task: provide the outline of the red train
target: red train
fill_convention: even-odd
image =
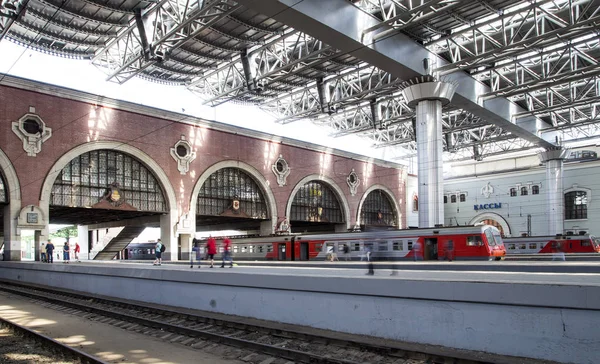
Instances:
[[[325,260],[330,254],[335,253],[339,259],[364,259],[369,252],[378,260],[394,260],[419,258],[425,260],[500,260],[507,254],[499,230],[492,226],[482,225],[478,226],[450,227],[367,232],[316,234],[301,234],[281,236],[232,239],[233,255],[236,260],[289,260],[293,261],[310,260]],[[204,240],[201,245],[206,245]]]
[[[508,254],[537,254],[562,252],[565,253],[600,253],[600,238],[589,235],[559,235],[555,236],[534,236],[526,237],[504,238],[505,246]]]

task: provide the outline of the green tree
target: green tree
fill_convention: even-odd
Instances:
[[[50,233],[50,238],[58,238],[56,237],[65,238],[68,242],[70,238],[73,238],[78,237],[78,231],[76,226],[69,226],[58,230],[54,233]]]

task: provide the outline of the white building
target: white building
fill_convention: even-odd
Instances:
[[[476,162],[472,161],[458,165],[454,164],[444,172],[444,213],[446,226],[467,225],[483,222],[498,226],[506,236],[534,235],[548,235],[548,213],[546,169],[537,156],[522,157],[500,160]],[[600,147],[588,147],[584,149],[597,154],[586,153],[581,150],[571,151],[569,159],[565,160],[563,178],[564,218],[563,227],[565,233],[577,234],[585,232],[596,236],[600,235],[600,205],[593,198],[600,195],[600,161],[597,157]],[[418,225],[418,212],[413,205],[417,195],[417,177],[409,174],[407,182],[407,225],[412,226]]]

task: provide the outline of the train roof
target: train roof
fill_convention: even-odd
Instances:
[[[358,239],[398,238],[407,237],[418,237],[423,235],[428,236],[444,235],[449,233],[454,234],[467,234],[480,233],[489,228],[497,229],[490,225],[479,225],[475,226],[464,226],[446,227],[430,228],[408,229],[362,232],[326,233],[328,234],[300,234],[295,240],[325,240]]]
[[[593,236],[585,234],[587,235],[563,235],[557,236],[553,235],[545,236],[537,236],[515,237],[508,237],[502,239],[506,242],[519,242],[523,241],[532,242],[537,242],[555,240],[582,240],[594,238]]]

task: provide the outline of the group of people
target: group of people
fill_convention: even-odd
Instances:
[[[205,247],[206,253],[204,258],[211,261],[209,268],[214,268],[214,257],[217,253],[217,244],[215,238],[210,236]],[[226,262],[229,262],[229,267],[233,269],[233,260],[231,252],[231,239],[225,238],[222,245],[223,249],[221,269],[225,267]],[[200,241],[194,237],[192,247],[193,254],[190,254],[190,268],[193,268],[194,264],[194,255],[199,269],[200,267],[201,258],[202,260]],[[155,252],[156,258],[152,265],[161,265],[162,261],[162,254],[165,250],[165,246],[162,244],[161,239],[158,239],[155,248]]]
[[[49,239],[46,244],[42,244],[41,255],[41,261],[48,263],[53,263],[53,260],[55,247],[51,240]],[[70,255],[71,248],[69,242],[65,241],[63,248],[63,263],[68,264],[70,261],[71,253]],[[79,258],[80,248],[79,244],[76,241],[73,251],[75,260],[79,262]],[[57,260],[61,256],[57,253]]]

